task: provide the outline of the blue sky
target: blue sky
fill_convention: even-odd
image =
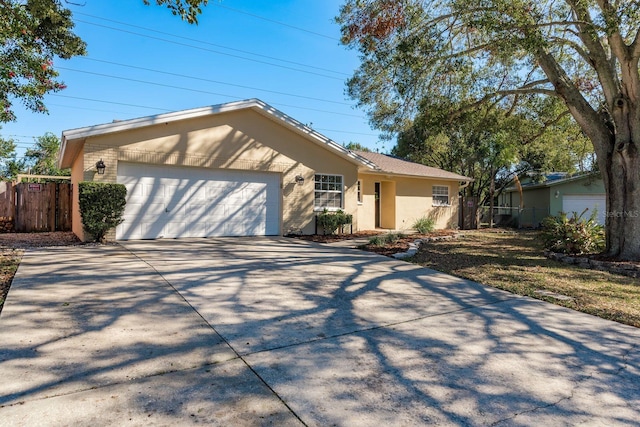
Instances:
[[[50,131],[59,136],[63,130],[244,99],[259,98],[339,143],[358,142],[376,151],[387,152],[392,144],[378,142],[378,133],[371,129],[365,116],[345,94],[345,81],[359,65],[357,53],[339,44],[339,26],[333,22],[342,0],[285,0],[275,1],[213,0],[205,7],[197,25],[190,25],[174,16],[164,7],[144,5],[142,0],[84,0],[84,6],[68,5],[74,14],[75,32],[87,42],[89,55],[65,61],[59,60],[54,63],[68,89],[46,96],[49,115],[37,114],[21,109],[16,101],[17,122],[1,124],[0,135],[17,140],[19,156],[33,142],[33,138]]]

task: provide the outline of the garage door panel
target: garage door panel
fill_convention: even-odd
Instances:
[[[127,202],[126,211],[126,216],[150,215],[162,215],[165,211],[165,205],[161,203],[145,203],[139,200],[131,200]]]
[[[182,221],[182,222],[173,221],[165,223],[164,230],[164,237],[167,238],[195,237],[188,235],[187,230],[187,226],[186,222]]]
[[[118,182],[126,184],[128,190],[125,220],[117,229],[117,239],[132,239],[170,237],[199,237],[279,234],[280,198],[280,175],[274,173],[252,172],[170,166],[170,167],[119,162],[118,169]]]
[[[594,211],[597,212],[596,217],[596,221],[601,225],[605,225],[606,211],[606,195],[564,195],[562,200],[563,204],[563,211],[570,215],[575,211],[578,215],[582,214],[585,209],[589,209],[583,215],[584,220],[590,218]]]

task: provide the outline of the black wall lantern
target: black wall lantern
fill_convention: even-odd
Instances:
[[[295,182],[299,185],[303,185],[305,180],[303,176],[302,175],[299,175],[295,176]]]
[[[97,173],[102,176],[105,172],[106,166],[103,160],[101,158],[96,164]]]

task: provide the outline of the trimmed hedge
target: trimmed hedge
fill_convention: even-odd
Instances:
[[[338,210],[334,212],[330,212],[325,208],[324,211],[318,214],[317,218],[317,222],[318,226],[322,227],[324,231],[324,234],[334,234],[338,228],[340,228],[347,224],[351,224],[353,219],[351,214],[348,214],[341,210]]]
[[[106,233],[111,229],[115,227],[123,221],[123,215],[126,202],[126,187],[122,184],[94,182],[80,182],[78,187],[79,189],[79,199],[80,211],[85,232],[92,237],[94,241],[102,241]]]

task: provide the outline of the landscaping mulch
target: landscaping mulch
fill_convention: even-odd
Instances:
[[[331,243],[340,241],[366,237],[372,237],[378,235],[382,233],[381,231],[371,230],[366,230],[355,233],[341,234],[333,234],[323,235],[319,234],[309,235],[304,235],[292,234],[285,236],[288,237],[293,238],[320,243]]]

